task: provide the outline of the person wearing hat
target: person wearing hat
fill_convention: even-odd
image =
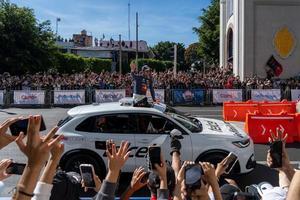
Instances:
[[[154,103],[156,101],[155,97],[155,93],[153,87],[153,83],[151,75],[151,70],[149,66],[145,65],[142,68],[142,70],[139,74],[137,71],[137,67],[135,63],[131,63],[130,68],[131,66],[131,76],[133,80],[134,86],[133,91],[133,95],[134,105],[137,106],[149,106],[146,95],[148,89],[150,90],[151,96]]]

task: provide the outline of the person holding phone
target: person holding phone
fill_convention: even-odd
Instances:
[[[199,199],[208,200],[210,199],[209,194],[211,191],[213,195],[215,200],[222,200],[222,198],[216,175],[215,174],[215,170],[213,165],[207,162],[196,164],[194,162],[190,161],[185,161],[178,174],[177,179],[177,184],[181,184],[181,192],[182,196],[180,198],[176,196],[176,200],[186,199],[197,200]],[[192,178],[195,179],[191,182],[196,183],[197,187],[191,187],[188,185],[189,181],[187,183],[186,176],[187,170],[192,167],[188,166],[193,166],[197,165],[202,168],[199,172],[197,169],[194,173],[196,172],[201,174],[195,175],[197,174],[193,174]],[[203,180],[204,178],[208,184],[206,186]],[[198,176],[199,180],[193,178],[197,178]]]
[[[6,146],[15,140],[17,137],[7,133],[9,127],[16,122],[21,120],[25,118],[23,117],[13,117],[15,118],[10,118],[4,121],[0,126],[0,149],[4,148]]]
[[[295,170],[290,163],[289,157],[285,147],[286,141],[288,134],[284,134],[283,131],[278,128],[276,130],[276,136],[270,129],[270,133],[271,137],[269,137],[270,146],[271,146],[267,154],[267,163],[269,167],[274,168],[279,171],[279,175],[281,175],[285,174],[288,180],[291,181],[295,173]],[[279,160],[277,160],[277,164],[278,163],[281,165],[277,167],[274,167],[274,154],[279,154]],[[271,152],[272,144],[274,147],[274,144],[280,144],[282,148],[278,148],[280,151],[281,152],[276,152],[276,150],[277,148],[273,149],[273,152]],[[275,153],[274,151],[275,149]]]
[[[41,122],[41,118],[40,114],[35,116],[29,116],[29,119],[26,144],[23,142],[24,134],[21,133],[16,140],[17,143],[21,151],[25,154],[28,159],[27,164],[21,177],[19,181],[13,197],[13,199],[18,200],[25,200],[30,199],[34,196],[33,192],[35,188],[41,171],[47,160],[49,156],[50,152],[56,144],[60,143],[62,139],[62,135],[61,135],[54,139],[53,138],[58,128],[56,127],[51,130],[46,136],[41,136],[39,132]]]
[[[12,175],[7,173],[7,169],[10,165],[12,162],[12,160],[10,159],[4,159],[0,161],[0,181],[1,181],[9,177],[9,176]]]

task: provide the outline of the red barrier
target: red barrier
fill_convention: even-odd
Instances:
[[[296,113],[296,102],[289,102],[285,100],[284,100],[280,102],[265,102],[259,103],[259,109],[258,109],[260,113],[267,114],[279,114],[282,112],[292,113]]]
[[[263,114],[280,114],[281,112],[292,113],[296,113],[296,102],[289,102],[285,100],[284,100],[280,102],[269,102],[265,101],[263,102],[255,102],[251,101],[243,102],[224,102],[223,107],[223,117],[225,121],[245,121],[246,119],[246,114],[251,113],[253,113],[257,111]]]
[[[298,126],[300,127],[297,122],[300,117],[298,114],[288,114],[284,113],[276,115],[269,114],[267,115],[260,114],[254,113],[256,114],[247,114],[245,126],[245,130],[249,135],[255,143],[268,143],[268,139],[270,136],[270,130],[272,130],[274,134],[275,133],[277,128],[281,129],[283,132],[288,134],[287,143],[292,143],[296,141],[299,141],[299,131]]]
[[[247,112],[248,113],[253,113],[256,111],[258,111],[258,103],[252,102],[254,101],[240,102],[236,102],[230,101],[232,102],[224,102],[223,107],[223,119],[226,121],[245,121]]]

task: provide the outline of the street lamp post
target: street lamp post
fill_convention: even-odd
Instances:
[[[62,21],[61,20],[61,18],[56,18],[56,39],[58,39],[58,22]]]
[[[119,73],[122,74],[122,49],[121,38],[121,34],[119,34]]]

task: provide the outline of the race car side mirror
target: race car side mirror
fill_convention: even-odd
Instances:
[[[182,132],[177,129],[173,129],[170,133],[170,136],[175,138],[178,139],[183,139]]]

